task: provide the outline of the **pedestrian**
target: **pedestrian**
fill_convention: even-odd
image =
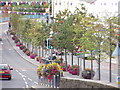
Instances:
[[[46,57],[46,64],[49,64],[50,60],[49,62],[50,58],[49,54],[47,54]]]
[[[56,58],[56,54],[53,54],[52,60],[55,60]]]

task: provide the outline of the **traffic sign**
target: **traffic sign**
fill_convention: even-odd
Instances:
[[[52,46],[48,46],[49,49],[54,49],[54,47]]]

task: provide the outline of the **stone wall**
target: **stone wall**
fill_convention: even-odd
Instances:
[[[116,86],[109,84],[104,83],[100,81],[90,80],[86,79],[88,80],[84,79],[73,78],[65,77],[61,77],[60,84],[60,88],[117,88],[117,84]]]

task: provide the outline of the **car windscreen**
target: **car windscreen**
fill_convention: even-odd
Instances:
[[[7,70],[9,68],[7,66],[1,65],[0,66],[0,70]]]

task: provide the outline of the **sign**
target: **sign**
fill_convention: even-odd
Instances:
[[[54,49],[54,47],[52,46],[48,46],[49,49]]]
[[[117,84],[120,84],[120,76],[118,76],[117,79]]]
[[[76,48],[76,53],[82,53],[83,51],[79,48],[83,46],[78,46],[77,50]]]

